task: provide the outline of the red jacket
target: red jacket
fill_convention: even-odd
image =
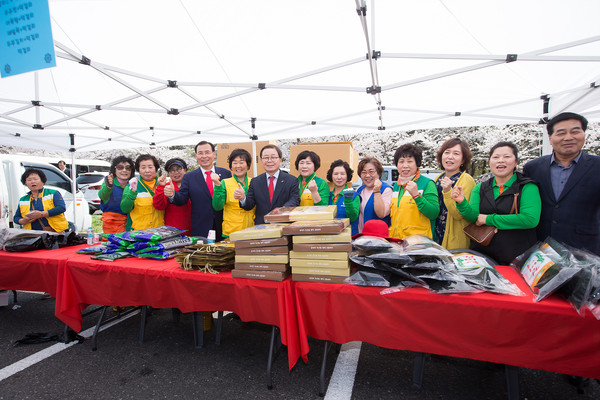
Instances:
[[[165,210],[165,225],[174,227],[185,230],[184,235],[191,235],[191,201],[189,200],[185,205],[179,206],[169,203],[168,199],[164,194],[165,185],[157,185],[155,189],[155,193],[153,197],[153,207],[160,210]],[[179,191],[179,187],[174,181],[173,184],[176,192]]]

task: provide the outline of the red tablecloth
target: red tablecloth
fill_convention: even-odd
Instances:
[[[72,246],[59,249],[51,250],[42,250],[20,253],[0,251],[0,289],[24,290],[39,291],[46,292],[55,298],[57,287],[57,272],[59,264],[64,265],[70,257],[77,256]]]
[[[307,335],[320,339],[343,343],[357,340],[388,348],[467,358],[588,377],[600,378],[600,323],[589,314],[583,319],[563,298],[555,297],[536,303],[520,276],[511,267],[498,267],[502,274],[520,287],[528,296],[520,297],[487,293],[463,295],[441,295],[430,293],[420,287],[381,296],[379,289],[332,284],[293,282],[302,355],[308,353]]]
[[[177,308],[183,312],[228,310],[235,312],[243,321],[254,321],[279,326],[281,333],[282,343],[287,345],[290,370],[300,356],[295,308],[292,302],[291,280],[280,282],[232,278],[230,271],[216,274],[182,270],[175,260],[158,261],[133,258],[117,260],[113,262],[92,260],[89,255],[76,255],[58,267],[58,288],[55,315],[76,331],[81,330],[81,311],[89,304],[124,306],[147,305],[157,308]]]

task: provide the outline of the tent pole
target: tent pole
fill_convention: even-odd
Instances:
[[[77,190],[76,183],[76,171],[77,167],[75,161],[75,149],[74,144],[75,136],[72,132],[71,134],[69,134],[70,138],[70,142],[71,146],[69,150],[71,154],[71,170],[70,168],[71,182],[72,203],[73,211],[73,221],[75,228],[76,233],[77,231],[77,219],[76,194]],[[86,229],[88,227],[82,227],[82,229]]]
[[[255,134],[255,126],[256,118],[252,118],[251,120],[252,134],[252,138],[251,136],[252,142],[252,151],[253,169],[253,177],[257,177],[257,169],[258,159],[256,153],[256,142],[258,138]]]

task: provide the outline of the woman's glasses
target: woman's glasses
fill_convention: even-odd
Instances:
[[[116,168],[118,170],[131,170],[131,166],[129,165],[117,165]]]

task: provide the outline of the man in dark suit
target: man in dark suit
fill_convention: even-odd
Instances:
[[[566,112],[557,115],[548,121],[547,128],[550,143],[553,149],[553,154],[538,158],[527,163],[524,168],[524,174],[538,182],[542,201],[542,210],[537,232],[539,240],[544,240],[549,236],[572,247],[586,249],[600,256],[600,157],[587,154],[581,151],[585,141],[585,133],[588,123],[585,117],[574,113]]]
[[[266,172],[252,179],[246,196],[244,198],[244,192],[243,188],[236,189],[235,197],[240,199],[240,206],[246,210],[250,210],[256,206],[255,215],[255,225],[264,224],[264,216],[275,208],[286,206],[298,206],[300,203],[299,191],[297,178],[280,169],[282,158],[282,152],[280,148],[274,145],[266,145],[260,150],[260,155],[263,166]]]
[[[200,141],[195,148],[195,155],[200,167],[192,171],[185,174],[181,183],[179,191],[175,192],[172,184],[165,187],[165,196],[169,197],[169,201],[176,205],[185,205],[190,199],[192,204],[191,215],[191,232],[193,236],[201,236],[208,237],[208,230],[215,230],[216,235],[214,240],[218,241],[222,240],[222,229],[223,215],[222,211],[215,211],[212,206],[213,184],[213,179],[210,177],[214,174],[219,175],[220,179],[230,178],[232,173],[228,170],[223,168],[213,166],[214,159],[216,155],[215,147],[212,143],[205,141]]]

